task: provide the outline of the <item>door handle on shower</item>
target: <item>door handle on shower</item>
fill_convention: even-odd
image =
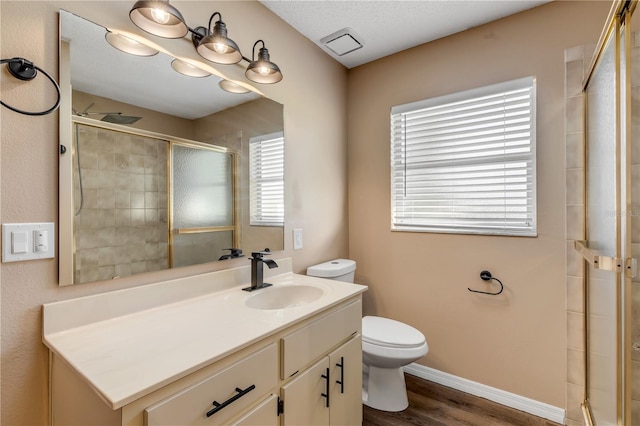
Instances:
[[[637,260],[634,258],[621,258],[602,255],[597,251],[589,248],[587,241],[574,240],[574,249],[588,262],[596,269],[604,270],[619,273],[624,273],[626,277],[633,278],[637,275]]]
[[[588,262],[596,269],[606,270],[616,272],[622,272],[622,268],[623,262],[621,258],[602,255],[598,252],[589,248],[587,241],[580,241],[576,240],[574,243],[574,249]]]

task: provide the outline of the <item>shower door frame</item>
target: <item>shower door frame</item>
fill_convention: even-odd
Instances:
[[[585,150],[584,167],[584,235],[587,241],[575,241],[575,248],[583,256],[584,324],[584,375],[585,379],[584,396],[582,406],[584,419],[587,425],[596,425],[590,401],[590,335],[589,262],[594,268],[610,270],[615,273],[616,335],[616,421],[618,425],[627,425],[631,419],[631,281],[636,269],[635,259],[630,258],[631,252],[630,223],[625,213],[630,211],[631,189],[631,41],[631,17],[637,5],[637,0],[615,0],[612,6],[582,87],[584,121],[584,136],[583,145]],[[587,217],[588,213],[588,187],[587,170],[588,146],[587,142],[588,128],[588,90],[590,82],[610,38],[615,44],[615,102],[616,106],[615,119],[615,155],[616,253],[611,257],[603,256],[599,253],[588,248],[589,233]],[[621,65],[623,55],[625,59],[623,69]],[[620,49],[623,43],[624,52]],[[626,152],[622,156],[622,148]]]

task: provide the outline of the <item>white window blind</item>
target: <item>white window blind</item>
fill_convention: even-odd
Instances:
[[[283,226],[284,222],[284,137],[282,132],[250,138],[249,149],[250,189],[250,224],[260,226]]]
[[[535,149],[536,120],[535,78],[529,77],[445,96],[393,107],[391,113],[392,230],[532,236],[536,236],[536,182]]]

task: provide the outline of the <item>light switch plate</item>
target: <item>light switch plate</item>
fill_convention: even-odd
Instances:
[[[16,223],[14,224],[2,224],[2,262],[10,262],[51,258],[55,257],[55,223]],[[36,247],[41,250],[36,252]]]
[[[303,234],[302,229],[294,229],[293,232],[293,248],[294,250],[298,250],[303,248]]]

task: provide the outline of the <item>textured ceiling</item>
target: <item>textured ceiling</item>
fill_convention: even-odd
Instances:
[[[389,0],[384,1],[354,0],[331,1],[285,0],[262,0],[261,3],[313,42],[320,46],[330,55],[348,68],[354,67],[397,52],[483,24],[548,2],[549,0],[426,0],[419,1]],[[351,27],[362,39],[363,47],[341,57],[336,55],[320,43],[320,39],[346,27]]]

